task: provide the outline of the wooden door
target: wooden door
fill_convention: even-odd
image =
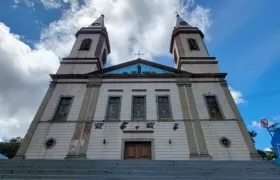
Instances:
[[[151,142],[126,142],[125,145],[124,159],[152,159],[151,152]]]

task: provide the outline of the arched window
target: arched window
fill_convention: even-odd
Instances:
[[[194,39],[188,39],[188,43],[190,48],[190,50],[199,50],[199,47],[196,40]]]
[[[89,50],[91,45],[92,41],[91,39],[84,39],[82,42],[79,50]]]
[[[106,58],[107,55],[106,50],[105,48],[102,54],[102,59],[103,65],[105,65],[107,60],[107,56]]]

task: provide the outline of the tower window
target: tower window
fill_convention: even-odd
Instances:
[[[190,50],[199,50],[199,47],[196,40],[194,39],[187,39],[189,46]]]
[[[120,99],[122,98],[118,97],[109,97],[108,107],[107,112],[107,120],[119,120],[120,114]]]
[[[72,100],[73,100],[73,97],[61,97],[60,101],[59,102],[58,106],[56,110],[56,112],[53,119],[55,121],[66,121],[70,108]]]
[[[158,119],[161,120],[170,120],[171,118],[171,113],[169,101],[169,97],[167,96],[159,96],[157,97],[158,113]]]
[[[105,48],[102,54],[102,59],[103,65],[105,65],[107,60],[107,55],[106,50]]]
[[[176,49],[174,49],[174,52],[173,52],[175,64],[177,64],[177,59],[178,57]]]
[[[219,120],[223,119],[223,117],[219,107],[218,103],[216,99],[216,96],[205,96],[206,102],[210,117],[210,120]]]
[[[79,50],[89,50],[92,42],[92,39],[84,39],[82,42]]]
[[[146,109],[145,104],[146,104],[145,100],[145,96],[133,96],[133,100],[132,105],[133,103],[132,112],[132,119],[135,120],[145,120],[146,116]]]

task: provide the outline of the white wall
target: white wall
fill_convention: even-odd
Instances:
[[[93,58],[100,35],[101,34],[80,34],[76,40],[71,51],[69,56],[67,57],[70,58]],[[80,46],[83,40],[88,38],[93,40],[89,51],[79,51]]]
[[[184,48],[184,56],[187,57],[207,57],[209,56],[205,47],[202,39],[199,34],[181,34],[179,35],[181,39],[182,45]],[[197,42],[200,50],[198,51],[194,51],[189,49],[189,46],[187,40],[187,39],[191,38],[196,39]]]
[[[146,116],[147,120],[157,120],[157,110],[156,95],[169,95],[170,99],[171,106],[173,118],[175,120],[179,120],[183,119],[181,106],[178,89],[176,83],[123,83],[119,84],[109,83],[103,83],[100,90],[96,110],[94,116],[94,120],[96,121],[105,119],[106,109],[107,108],[108,96],[118,95],[122,96],[121,103],[121,108],[120,121],[126,121],[131,120],[131,116],[132,96],[135,95],[146,95]],[[155,89],[170,89],[170,92],[155,92]],[[123,92],[108,92],[109,89],[123,89]],[[132,89],[146,89],[146,92],[132,92]]]
[[[182,64],[181,70],[187,71],[193,73],[218,73],[220,72],[217,64]]]
[[[42,116],[41,119],[41,121],[47,121],[51,120],[55,112],[57,106],[59,102],[60,96],[65,95],[74,96],[74,100],[71,106],[71,108],[67,118],[67,121],[77,121],[81,107],[84,96],[86,89],[86,84],[57,84],[53,93]]]
[[[25,155],[26,159],[64,159],[68,153],[68,151],[71,139],[74,132],[74,130],[76,123],[47,123],[41,122],[43,123],[39,123],[31,141]],[[56,145],[52,148],[47,150],[44,146],[45,141],[49,138],[55,138],[56,140]]]
[[[97,70],[97,68],[96,64],[61,64],[57,72],[57,74],[84,74],[92,72],[96,70]],[[79,60],[78,60],[76,61],[81,61]]]
[[[179,127],[175,132],[172,128],[175,122],[155,122],[154,129],[154,133],[123,133],[120,128],[121,122],[106,122],[102,128],[103,129],[92,129],[88,148],[87,153],[87,159],[121,159],[122,155],[122,145],[123,139],[154,139],[154,145],[155,157],[151,158],[158,160],[189,160],[189,151],[185,128],[184,124],[181,120],[179,123]],[[130,122],[127,126],[126,130],[135,130],[135,126],[140,126],[139,130],[147,130],[146,127],[145,122]],[[104,138],[106,140],[106,144],[104,146],[103,142]],[[168,140],[171,139],[172,143],[170,145]]]
[[[206,103],[204,99],[203,95],[208,95],[210,92],[210,95],[214,95],[213,94],[217,96],[219,105],[222,110],[222,112],[226,119],[235,119],[233,112],[231,108],[224,92],[220,83],[192,83],[192,89],[195,101],[199,116],[199,119],[208,119],[210,118],[209,115],[207,108]]]
[[[248,149],[240,130],[236,122],[234,121],[202,121],[201,123],[205,139],[209,154],[213,157],[213,160],[250,160],[250,157]],[[231,141],[231,145],[228,149],[224,147],[220,144],[219,139],[224,136],[226,137]]]

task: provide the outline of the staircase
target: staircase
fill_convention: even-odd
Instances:
[[[0,179],[47,179],[68,180],[72,179],[87,180],[150,180],[280,180],[280,166],[276,166],[272,162],[258,161],[183,161],[147,160],[75,160],[0,160]]]

